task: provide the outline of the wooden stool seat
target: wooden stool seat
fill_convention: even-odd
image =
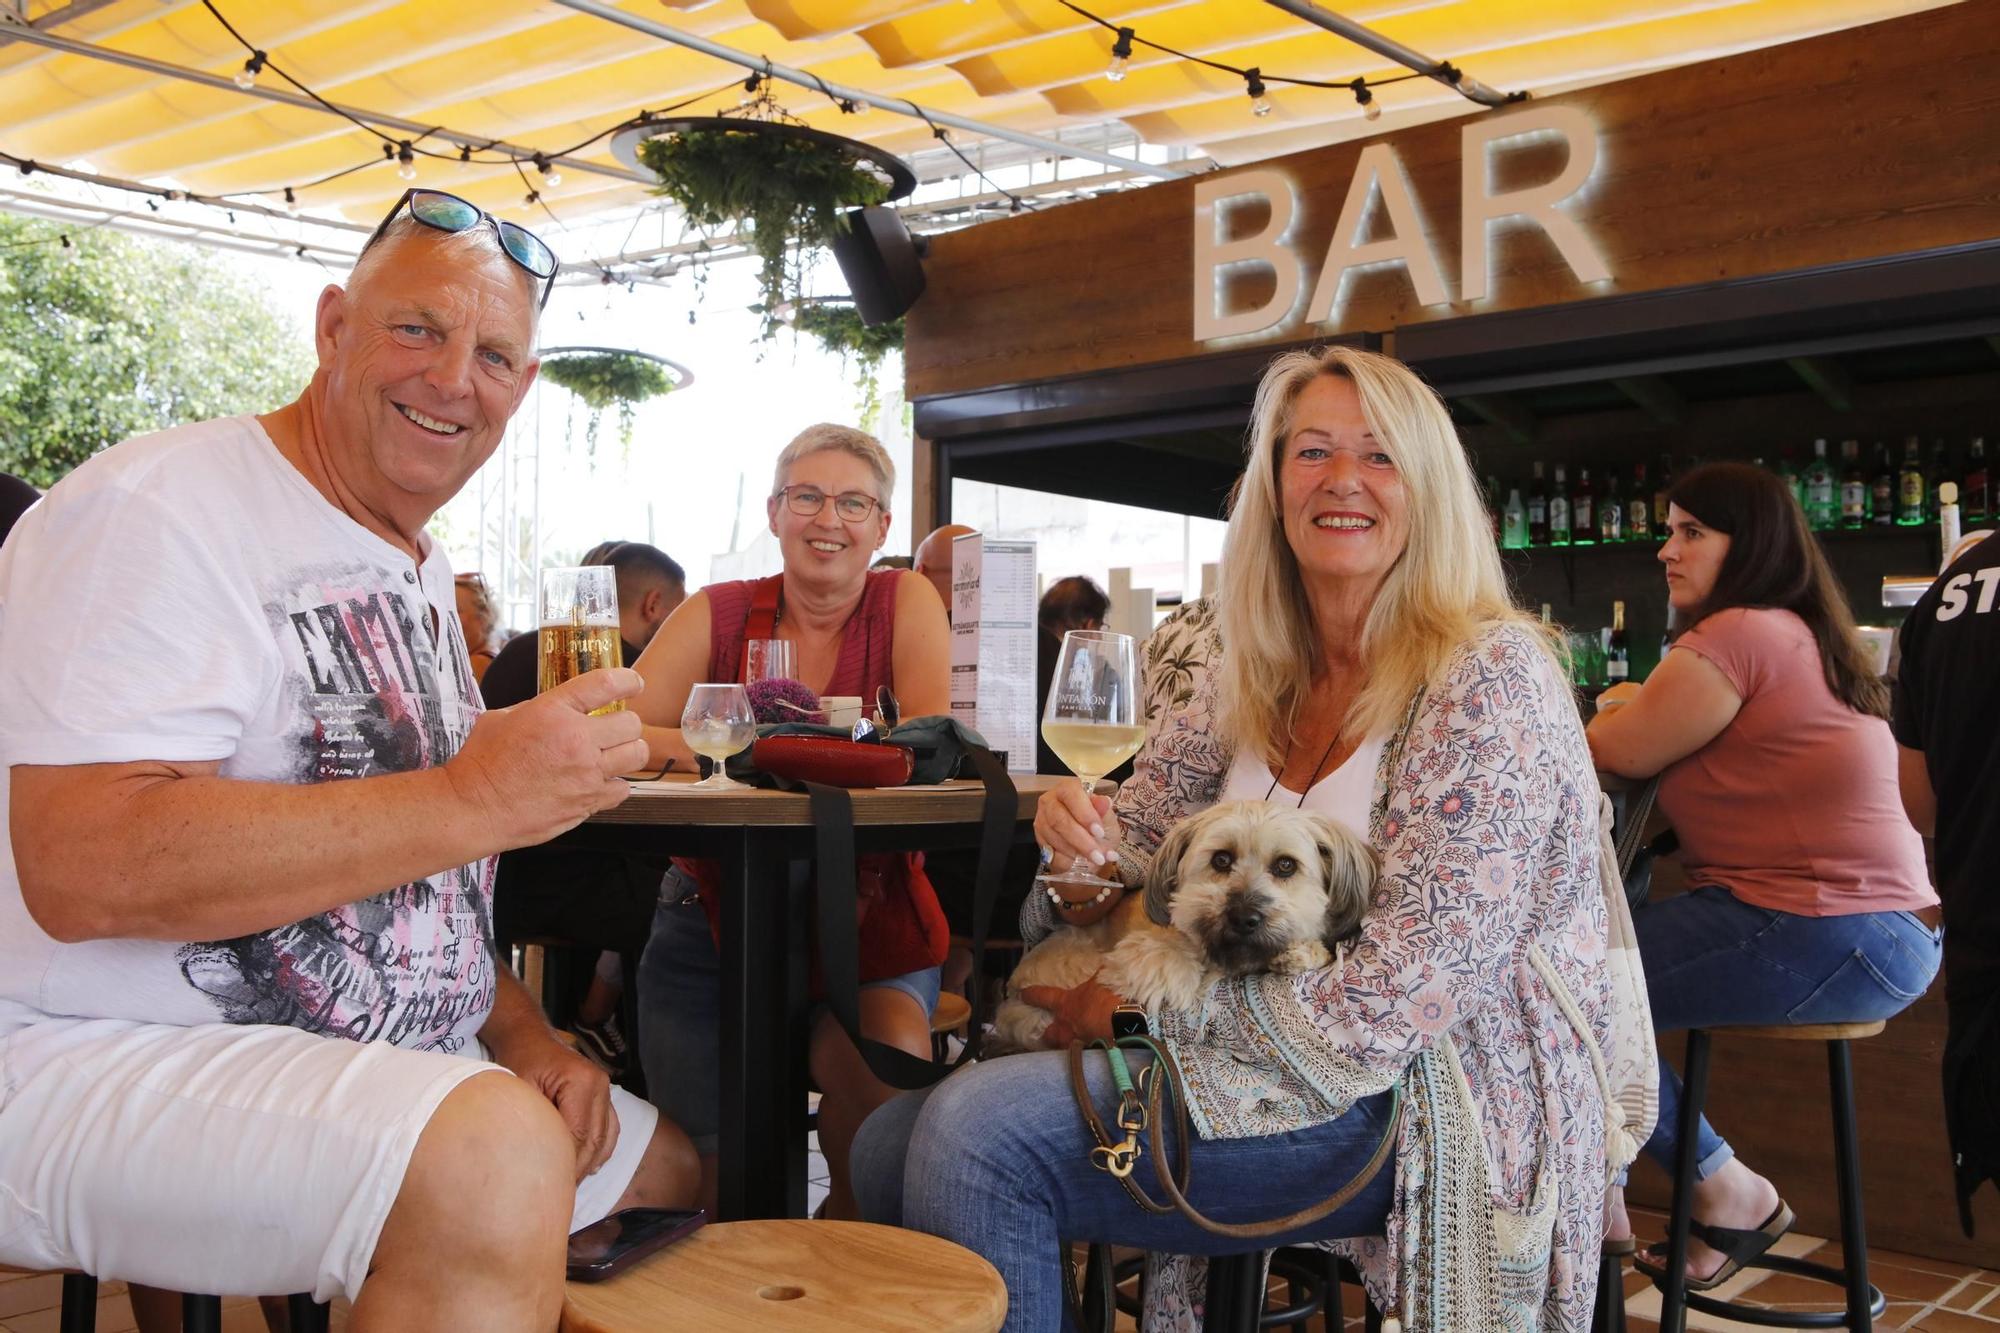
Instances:
[[[697,1329],[707,1333],[761,1333],[774,1329],[812,1333],[845,1333],[862,1328],[888,1333],[995,1333],[1008,1307],[1005,1288],[996,1270],[982,1258],[946,1240],[874,1224],[794,1220],[763,1220],[708,1225],[605,1283],[568,1283],[560,1327],[562,1333],[646,1333]]]
[[[933,1034],[962,1034],[971,1017],[971,1004],[962,996],[954,992],[947,991],[941,993],[931,1018],[930,1029]]]
[[[1739,1026],[1719,1026],[1709,1029],[1719,1035],[1742,1036],[1778,1040],[1803,1041],[1857,1040],[1878,1036],[1886,1027],[1884,1019],[1864,1022],[1807,1025]]]

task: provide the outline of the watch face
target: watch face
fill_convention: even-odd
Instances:
[[[1111,1027],[1115,1037],[1127,1037],[1147,1035],[1149,1030],[1145,1012],[1135,1007],[1121,1007],[1113,1011]]]

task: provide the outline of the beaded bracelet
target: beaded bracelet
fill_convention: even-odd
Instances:
[[[1072,902],[1062,897],[1056,888],[1051,884],[1045,884],[1044,889],[1051,902],[1058,910],[1081,911],[1101,904],[1107,900],[1117,885],[1107,882],[1094,897],[1085,902]]]

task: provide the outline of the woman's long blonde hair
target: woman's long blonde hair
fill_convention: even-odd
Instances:
[[[1323,669],[1325,657],[1296,558],[1285,535],[1279,492],[1282,447],[1291,435],[1296,400],[1322,374],[1343,377],[1355,385],[1366,421],[1402,477],[1408,499],[1408,545],[1389,572],[1366,618],[1360,648],[1368,682],[1350,709],[1343,733],[1352,738],[1385,734],[1397,726],[1410,700],[1486,622],[1509,619],[1539,630],[1512,602],[1478,484],[1443,403],[1413,372],[1392,358],[1339,345],[1285,353],[1272,361],[1258,387],[1248,439],[1246,469],[1233,490],[1216,607],[1225,650],[1219,681],[1220,726],[1233,745],[1252,745],[1267,762],[1281,762],[1311,683]]]

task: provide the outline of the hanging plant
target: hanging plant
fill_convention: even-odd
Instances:
[[[774,313],[786,301],[796,302],[803,285],[804,252],[826,246],[845,226],[844,211],[878,204],[912,189],[907,168],[862,144],[817,131],[787,119],[746,117],[697,120],[672,133],[641,139],[636,146],[637,159],[658,177],[657,193],[674,201],[694,224],[708,229],[732,226],[761,260],[760,286],[766,338],[774,334],[779,322]],[[765,116],[782,114],[758,104]]]
[[[586,439],[590,454],[594,458],[601,415],[608,408],[617,408],[621,445],[630,446],[637,404],[671,391],[676,385],[667,365],[654,358],[635,353],[614,351],[579,351],[550,356],[541,363],[540,377],[580,397],[590,413],[586,427]]]
[[[905,326],[903,318],[871,326],[864,323],[853,305],[809,301],[798,306],[793,318],[794,327],[802,334],[810,335],[827,351],[859,365],[858,387],[862,390],[861,417],[871,419],[879,408],[878,370],[887,353],[903,349]]]

